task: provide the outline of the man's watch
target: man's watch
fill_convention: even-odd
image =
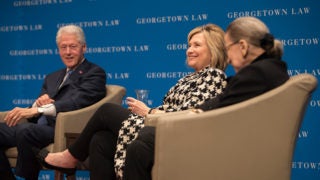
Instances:
[[[40,107],[38,107],[37,110],[39,114],[45,113],[44,112],[44,108]]]

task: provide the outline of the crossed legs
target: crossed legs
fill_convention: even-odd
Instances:
[[[155,127],[146,126],[145,127],[141,129],[138,135],[137,139],[135,139],[132,143],[128,145],[126,158],[124,170],[124,175],[123,179],[126,180],[151,180],[151,173],[154,161],[154,153],[155,131]]]
[[[58,167],[69,168],[75,168],[77,161],[84,161],[88,157],[90,152],[90,161],[94,160],[93,166],[101,160],[96,159],[94,154],[100,152],[104,149],[103,154],[108,158],[112,157],[112,168],[113,166],[113,158],[117,139],[119,130],[123,121],[128,118],[131,112],[119,105],[110,103],[106,103],[99,108],[89,121],[77,140],[66,150],[62,152],[54,153],[49,153],[45,160],[48,164],[53,165]],[[99,173],[94,173],[100,169],[95,169],[91,168],[92,175],[99,177]],[[91,159],[92,154],[94,159],[92,160]],[[104,134],[106,137],[102,138]],[[107,140],[100,140],[105,138]],[[111,169],[114,171],[114,168]]]

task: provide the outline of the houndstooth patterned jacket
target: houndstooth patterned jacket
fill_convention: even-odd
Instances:
[[[201,104],[205,101],[216,96],[221,93],[222,93],[227,84],[226,79],[226,75],[222,70],[209,67],[207,67],[200,71],[192,73],[180,79],[177,84],[172,87],[163,98],[163,104],[156,109],[162,110],[166,112],[171,112],[185,110],[189,109]],[[123,121],[122,127],[119,131],[119,135],[117,140],[117,144],[115,156],[115,170],[118,178],[122,179],[126,154],[127,145],[131,143],[137,136],[139,131],[144,125],[144,117],[135,114],[131,114],[127,120]]]

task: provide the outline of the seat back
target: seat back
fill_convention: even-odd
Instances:
[[[307,74],[301,74],[292,77],[285,83],[279,87],[261,95],[243,102],[226,107],[208,111],[198,114],[187,114],[189,115],[178,114],[177,116],[159,117],[156,127],[155,161],[152,175],[154,180],[164,180],[169,179],[182,180],[205,179],[228,180],[289,180],[291,172],[291,165],[297,136],[309,99],[317,84],[317,80],[314,76]]]
[[[65,133],[81,133],[81,132],[86,125],[89,120],[96,111],[100,106],[106,103],[113,103],[121,105],[122,104],[122,100],[126,93],[126,89],[124,87],[116,85],[107,85],[106,88],[107,91],[107,95],[102,99],[98,102],[92,105],[78,110],[67,112],[58,113],[56,123],[54,142],[52,149],[48,149],[52,152],[58,152],[63,150],[66,149],[66,140]]]
[[[126,89],[124,87],[116,85],[106,85],[107,95],[102,99],[96,103],[87,107],[73,111],[65,112],[58,113],[56,120],[54,143],[50,144],[47,148],[50,152],[57,152],[66,149],[66,140],[65,133],[81,133],[81,132],[89,120],[95,112],[102,104],[107,103],[115,103],[120,105],[122,104],[122,100],[126,93]],[[9,160],[11,167],[15,167],[18,154],[17,149],[14,147],[10,148],[5,152]],[[4,119],[5,112],[0,113],[0,118]]]

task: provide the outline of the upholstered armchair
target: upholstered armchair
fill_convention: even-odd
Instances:
[[[65,133],[81,133],[88,121],[98,108],[103,104],[108,102],[111,103],[122,104],[122,100],[126,93],[126,89],[124,87],[116,85],[106,85],[106,89],[107,93],[106,97],[105,97],[98,102],[90,106],[77,110],[68,112],[64,112],[58,113],[56,120],[54,143],[49,145],[47,148],[50,152],[58,152],[66,149],[66,138]],[[12,167],[15,167],[18,153],[16,148],[14,147],[7,150],[6,154]],[[4,115],[5,117],[6,112],[0,112],[0,121],[3,121]]]
[[[156,126],[155,156],[155,160],[152,172],[152,176],[153,180],[167,180],[171,179],[178,180],[210,179],[221,180],[289,180],[291,173],[291,164],[298,132],[310,97],[318,82],[314,76],[307,74],[301,74],[292,77],[283,85],[259,96],[243,102],[226,107],[199,113],[188,111],[147,116],[146,124]]]

